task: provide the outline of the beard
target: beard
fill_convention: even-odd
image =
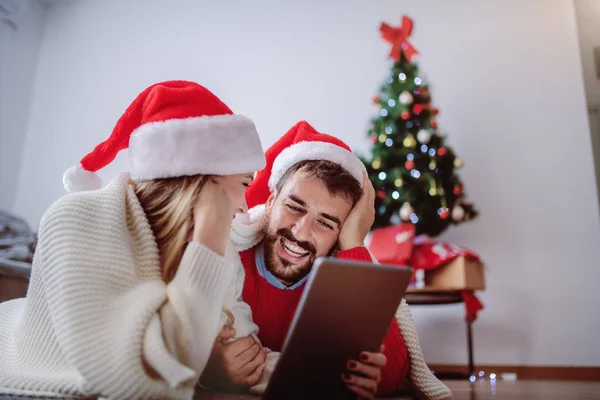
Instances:
[[[265,254],[265,262],[267,270],[274,276],[285,284],[290,286],[298,282],[310,273],[316,257],[317,250],[312,244],[306,241],[300,241],[296,239],[290,229],[284,228],[280,229],[275,232],[269,231],[269,221],[267,220],[265,224],[265,234],[264,238]],[[275,244],[279,241],[282,247],[284,239],[289,240],[309,253],[306,261],[301,264],[293,264],[277,255],[275,249]]]

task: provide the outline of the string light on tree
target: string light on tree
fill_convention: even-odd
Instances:
[[[454,161],[454,167],[457,168],[462,168],[464,164],[461,158],[455,158]]]

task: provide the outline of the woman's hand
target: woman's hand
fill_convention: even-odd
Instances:
[[[374,399],[377,393],[379,384],[381,380],[381,371],[385,366],[387,362],[387,357],[383,354],[384,348],[382,344],[379,353],[362,352],[360,355],[361,362],[351,360],[347,362],[347,366],[349,373],[342,374],[342,378],[348,388],[353,392],[357,394],[359,399]]]
[[[229,198],[225,192],[222,186],[211,179],[208,179],[201,191],[198,199],[193,209],[194,226],[191,240],[201,243],[219,255],[223,256],[229,239],[229,235],[234,209]]]

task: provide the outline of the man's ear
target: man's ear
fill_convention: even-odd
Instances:
[[[270,210],[276,197],[277,197],[277,193],[275,192],[273,192],[269,197],[266,202],[265,204],[265,208],[268,210]]]

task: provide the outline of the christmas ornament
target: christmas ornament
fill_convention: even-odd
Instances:
[[[433,128],[437,128],[437,122],[434,120],[433,119],[430,123],[430,126]]]
[[[416,146],[417,145],[417,141],[415,139],[413,135],[407,135],[403,141],[403,145],[406,147],[411,148]]]
[[[415,166],[414,161],[410,160],[409,160],[405,162],[405,168],[411,170],[409,169],[413,169]]]
[[[408,61],[412,61],[413,57],[419,52],[407,41],[412,32],[413,24],[412,20],[405,16],[403,16],[402,23],[400,28],[394,28],[385,23],[381,24],[380,29],[381,35],[383,39],[392,44],[392,47],[388,56],[396,61],[400,61],[401,51],[405,55]]]
[[[429,169],[431,170],[435,170],[437,166],[436,162],[433,160],[431,161],[430,161],[429,165]]]
[[[432,110],[433,115],[438,115],[439,113],[439,109],[435,108]]]
[[[373,97],[372,101],[374,102],[372,103],[379,103],[380,99],[378,96],[374,96],[376,97]]]
[[[421,129],[417,134],[417,138],[419,142],[424,143],[429,143],[429,142],[431,138],[431,134],[428,130],[424,129]]]
[[[454,161],[454,166],[455,168],[459,168],[463,167],[464,163],[463,162],[460,158],[455,158]]]
[[[453,193],[458,196],[459,195],[462,193],[462,185],[455,185],[454,188]]]
[[[413,100],[413,97],[411,93],[407,91],[404,91],[400,94],[399,98],[399,102],[402,104],[407,105],[412,104]]]
[[[405,202],[402,206],[400,210],[399,214],[402,220],[405,221],[409,220],[411,215],[414,211],[413,207],[407,202]]]
[[[385,199],[387,196],[386,192],[381,190],[377,190],[379,191],[376,191],[376,196],[381,199]]]
[[[413,106],[413,112],[417,115],[418,115],[423,111],[430,108],[428,104],[417,104]],[[434,127],[435,127],[432,122],[431,126]]]
[[[372,135],[370,138],[372,143],[375,144],[377,143],[378,139],[376,135]]]
[[[410,113],[407,111],[403,111],[401,114],[401,118],[404,120],[408,120],[410,117]]]
[[[443,156],[445,155],[447,151],[446,148],[442,147],[438,149],[438,154],[439,156]]]
[[[457,205],[453,208],[452,213],[452,219],[457,222],[462,221],[464,217],[465,213],[464,209],[459,205]]]
[[[379,137],[379,141],[383,143],[384,142],[386,141],[387,137],[385,134],[381,134]]]
[[[403,181],[401,177],[397,178],[394,182],[394,185],[397,187],[402,187],[403,185]]]
[[[381,165],[381,163],[379,159],[375,159],[372,163],[372,167],[375,169],[379,169]]]
[[[441,219],[447,219],[449,215],[449,213],[447,209],[445,208],[440,208],[439,210],[438,208],[438,213]]]

